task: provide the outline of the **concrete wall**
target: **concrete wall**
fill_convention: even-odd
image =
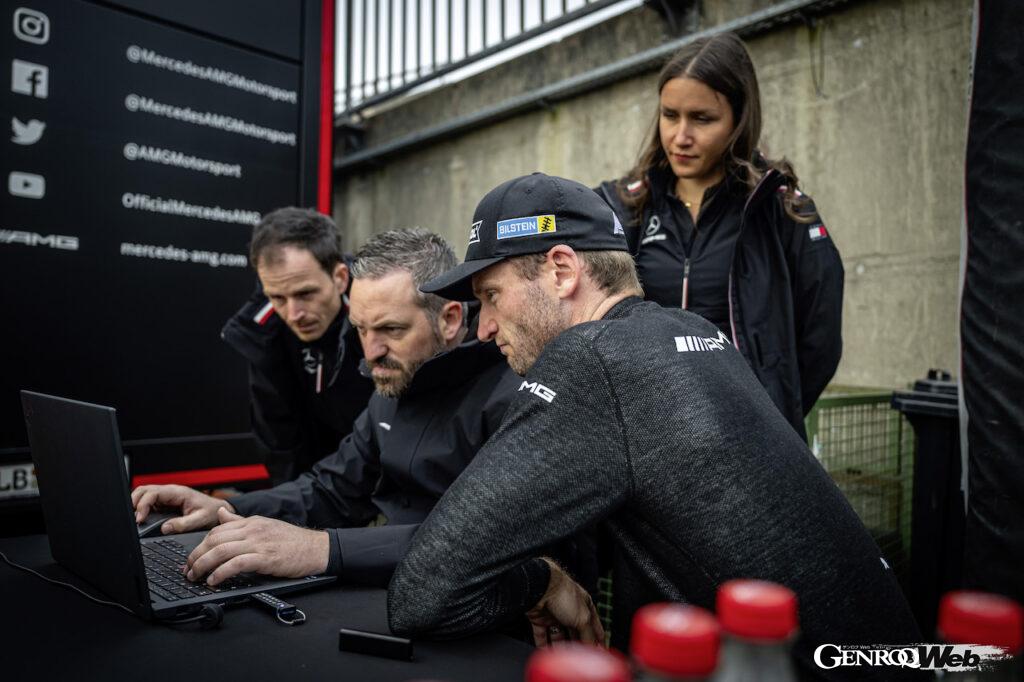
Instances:
[[[786,155],[794,164],[806,192],[813,196],[844,258],[847,273],[844,318],[845,353],[834,383],[901,387],[935,366],[957,370],[957,283],[972,0],[862,0],[832,11],[811,30],[803,26],[780,28],[748,42],[760,78],[765,116],[763,145],[770,155]],[[538,170],[591,184],[620,175],[631,165],[653,119],[656,74],[650,73],[441,143],[429,145],[387,161],[381,168],[336,177],[336,216],[346,231],[346,246],[352,249],[373,233],[394,227],[420,225],[444,233],[463,254],[474,205],[486,191],[510,177]],[[569,76],[668,39],[663,23],[650,9],[639,9],[479,76],[409,102],[366,121],[370,146],[500,102],[527,89]],[[768,0],[705,1],[700,18],[701,29],[771,4]]]

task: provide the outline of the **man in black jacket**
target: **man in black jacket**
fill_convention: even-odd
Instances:
[[[351,432],[354,420],[364,409],[374,388],[371,381],[359,373],[362,350],[347,318],[346,294],[350,283],[349,265],[341,251],[339,231],[330,218],[310,209],[282,208],[266,215],[254,229],[249,257],[262,285],[226,324],[221,337],[249,362],[251,421],[255,436],[266,453],[266,462],[273,484],[285,482],[310,469],[314,463],[335,450],[342,438]]]
[[[395,230],[376,236],[363,247],[354,263],[349,318],[358,333],[376,392],[338,449],[296,480],[223,501],[182,486],[143,486],[132,494],[138,520],[143,520],[154,506],[180,509],[184,515],[163,525],[164,533],[215,527],[189,558],[190,577],[214,585],[244,570],[292,578],[324,572],[362,583],[385,584],[418,525],[500,423],[517,381],[492,344],[468,340],[463,305],[420,293],[417,286],[455,266],[456,257],[444,239],[423,230]]]
[[[495,627],[522,613],[529,613],[538,643],[569,637],[601,642],[604,634],[590,598],[556,563],[544,558],[544,548],[594,523],[603,523],[614,544],[613,644],[626,650],[633,613],[651,601],[681,600],[713,609],[717,586],[739,576],[768,580],[793,588],[800,602],[801,635],[793,650],[805,675],[828,679],[839,674],[815,668],[812,652],[818,644],[902,644],[922,641],[904,596],[874,542],[836,486],[774,405],[741,356],[716,326],[692,313],[644,302],[619,221],[595,193],[578,183],[536,174],[504,183],[483,198],[475,214],[465,263],[421,288],[460,301],[474,294],[481,302],[478,338],[495,341],[513,369],[524,376],[502,425],[422,524],[389,588],[389,620],[395,633],[440,637],[464,636]],[[856,669],[860,678],[901,679],[902,671]]]

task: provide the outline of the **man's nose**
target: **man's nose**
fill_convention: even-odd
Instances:
[[[300,302],[293,300],[287,301],[287,316],[290,321],[296,321],[303,317],[305,313],[304,308]]]
[[[482,342],[487,342],[493,339],[496,334],[498,329],[497,324],[493,317],[481,311],[478,321],[478,339]]]
[[[375,361],[387,355],[388,351],[387,345],[383,342],[379,336],[371,333],[366,335],[362,341],[364,355],[367,361]]]

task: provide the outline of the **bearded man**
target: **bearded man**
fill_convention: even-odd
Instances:
[[[336,575],[348,582],[385,585],[419,524],[500,424],[517,381],[493,343],[477,341],[466,325],[466,305],[419,292],[419,286],[457,266],[456,255],[444,239],[423,229],[394,230],[375,236],[357,253],[352,272],[348,320],[356,331],[364,353],[363,372],[372,378],[376,391],[337,450],[294,481],[221,501],[184,486],[143,486],[131,494],[138,521],[143,521],[154,508],[173,508],[184,514],[161,527],[165,534],[213,528],[187,560],[188,578],[213,586],[243,571],[290,578],[318,574]]]

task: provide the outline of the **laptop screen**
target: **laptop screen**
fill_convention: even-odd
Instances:
[[[127,477],[115,412],[112,408],[22,390],[22,402],[52,555],[64,567],[142,617],[150,615],[150,599],[143,566],[137,528],[132,511]]]

